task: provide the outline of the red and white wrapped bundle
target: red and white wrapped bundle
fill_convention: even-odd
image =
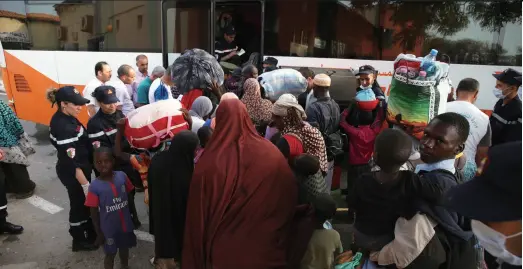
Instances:
[[[184,130],[188,130],[189,126],[180,110],[182,107],[181,103],[175,99],[169,99],[160,101],[147,105],[138,108],[127,115],[125,130],[125,136],[131,146],[140,149],[150,149],[158,146],[161,142],[170,140],[178,133]]]

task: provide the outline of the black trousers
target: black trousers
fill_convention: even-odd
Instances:
[[[2,168],[5,178],[5,192],[8,193],[20,194],[27,193],[34,190],[37,185],[31,180],[26,166],[21,164],[5,163],[0,163],[0,167]]]
[[[8,214],[7,211],[7,206],[6,187],[5,183],[6,181],[6,176],[3,168],[0,164],[0,225],[6,222],[6,218]]]
[[[73,238],[73,241],[92,241],[97,237],[90,217],[90,209],[84,205],[85,201],[85,195],[82,187],[76,178],[74,167],[56,165],[56,170],[58,177],[67,190],[69,198],[70,206],[69,217],[70,227],[69,232]],[[82,169],[88,181],[91,182],[92,167],[87,163]]]

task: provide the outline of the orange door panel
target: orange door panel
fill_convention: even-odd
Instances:
[[[50,103],[46,100],[46,92],[48,88],[60,86],[56,82],[46,76],[22,61],[8,53],[4,51],[8,73],[8,85],[5,87],[9,87],[17,114],[20,119],[26,120],[48,125],[52,116],[56,110],[56,106],[52,108]]]

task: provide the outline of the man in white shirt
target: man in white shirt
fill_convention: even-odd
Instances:
[[[134,109],[134,105],[132,105],[132,102],[125,86],[120,80],[114,81],[110,81],[112,75],[112,71],[110,67],[107,62],[101,61],[103,62],[98,62],[95,66],[95,76],[97,77],[90,81],[85,87],[83,91],[83,96],[91,102],[87,105],[89,117],[93,117],[97,112],[99,110],[99,106],[96,101],[92,94],[97,87],[104,85],[108,85],[113,86],[116,90],[116,95],[120,102],[118,107],[125,115]],[[133,108],[129,108],[129,101],[132,107]]]
[[[447,112],[455,112],[465,117],[469,121],[470,129],[469,135],[465,144],[465,148],[464,152],[467,158],[467,162],[466,167],[471,165],[471,169],[468,173],[466,172],[465,179],[471,179],[474,175],[477,167],[487,154],[488,149],[491,145],[491,131],[488,116],[480,110],[473,104],[476,100],[479,92],[479,83],[477,80],[470,78],[464,78],[458,85],[456,90],[457,100],[452,102],[447,103]]]
[[[133,101],[134,103],[134,97],[135,93],[133,89],[132,85],[135,81],[136,73],[132,67],[130,65],[124,64],[119,67],[117,71],[118,78],[123,82],[126,87],[127,90],[129,95]]]
[[[171,67],[168,67],[165,71],[164,76],[160,78],[155,79],[152,83],[149,89],[149,104],[162,100],[173,99],[173,94],[172,96],[171,88],[173,84],[171,77]]]

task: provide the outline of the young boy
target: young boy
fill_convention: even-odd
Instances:
[[[408,135],[401,130],[391,129],[386,129],[377,136],[374,148],[374,159],[380,170],[375,172],[362,175],[355,181],[352,191],[347,197],[348,207],[355,212],[356,216],[354,226],[354,247],[369,251],[376,251],[380,249],[394,238],[394,230],[397,219],[404,216],[408,219],[416,213],[413,202],[419,199],[428,199],[432,201],[439,199],[443,192],[432,183],[427,180],[421,179],[411,171],[400,171],[400,167],[407,161],[411,153],[412,141]]]
[[[470,127],[467,119],[456,113],[451,112],[438,115],[429,122],[424,131],[424,135],[420,142],[420,150],[421,160],[425,163],[416,165],[416,170],[422,182],[429,183],[440,192],[444,193],[460,183],[455,174],[455,156],[463,151],[469,132]],[[438,224],[434,227],[436,239],[444,246],[445,256],[445,261],[440,268],[454,268],[467,269],[477,268],[481,256],[474,247],[475,243],[471,232],[463,229],[470,225],[464,222],[463,218],[448,208],[440,204],[440,199],[433,201],[417,201],[414,205],[416,210],[433,220]],[[431,249],[425,248],[418,257],[426,257],[434,254]],[[403,249],[399,248],[389,255],[400,256]],[[413,236],[412,241],[416,242],[417,238]]]
[[[128,268],[129,248],[136,246],[136,237],[133,231],[133,225],[128,205],[128,193],[134,188],[132,184],[124,173],[120,171],[113,171],[114,161],[111,148],[101,147],[95,150],[94,159],[94,165],[101,175],[95,180],[90,185],[85,204],[90,208],[91,215],[97,234],[96,244],[100,245],[104,244],[104,251],[106,255],[104,261],[104,269],[112,269],[114,266],[114,259],[118,251],[122,268]]]
[[[336,204],[330,194],[321,194],[315,198],[312,203],[315,209],[315,222],[316,227],[310,240],[305,254],[301,263],[301,269],[333,268],[335,257],[342,253],[343,249],[339,233],[331,228],[326,228],[324,224],[329,220],[333,218],[336,212]]]
[[[197,134],[200,142],[200,146],[199,146],[195,155],[194,161],[196,164],[203,153],[205,149],[205,147],[211,137],[213,133],[213,129],[211,127],[207,126],[203,126],[198,130]]]
[[[415,171],[424,179],[433,183],[441,190],[445,192],[463,182],[456,176],[455,160],[455,156],[463,152],[470,130],[470,126],[468,120],[460,114],[449,112],[437,116],[429,122],[420,141],[420,154],[423,164],[418,164]],[[423,213],[435,220],[438,224],[435,231],[453,240],[448,240],[448,268],[465,268],[469,263],[476,265],[474,242],[472,234],[468,229],[469,224],[464,222],[465,220],[455,212],[438,203],[420,203],[417,208]]]
[[[349,156],[348,161],[349,165],[347,173],[347,194],[350,193],[354,181],[362,174],[370,171],[369,161],[370,161],[373,152],[375,139],[381,129],[381,124],[384,116],[380,114],[374,118],[372,110],[363,110],[359,108],[354,108],[358,110],[358,124],[353,125],[346,120],[349,110],[345,110],[341,117],[340,126],[348,136],[349,146]]]

